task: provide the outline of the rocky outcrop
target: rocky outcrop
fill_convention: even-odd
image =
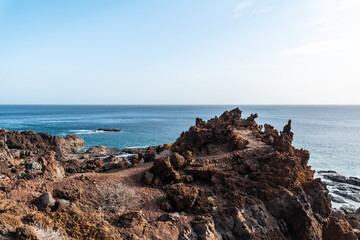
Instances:
[[[100,129],[96,129],[95,131],[99,131],[112,132],[118,132],[123,131],[119,128],[98,128]]]
[[[35,133],[32,131],[9,131],[4,129],[0,129],[0,142],[3,148],[5,144],[14,159],[28,159],[33,157],[37,157],[41,156],[44,152],[53,151],[59,156],[63,154],[72,153],[77,153],[81,152],[85,150],[85,143],[83,139],[75,135],[68,135],[64,138],[57,136],[52,136],[46,133]]]
[[[81,153],[85,151],[85,144],[84,140],[76,135],[68,135],[64,138],[59,138],[61,150],[66,152],[67,153]]]
[[[326,185],[331,195],[331,199],[333,204],[333,209],[342,211],[346,214],[360,214],[360,179],[356,177],[349,177],[343,176],[339,174],[334,171],[318,171],[317,173],[322,179]]]
[[[327,225],[331,211],[331,200],[325,185],[320,179],[313,179],[314,171],[307,165],[309,158],[309,152],[302,149],[297,149],[292,146],[293,134],[291,130],[291,120],[280,133],[270,125],[265,125],[265,132],[254,120],[258,115],[252,115],[245,119],[241,118],[241,112],[238,108],[205,122],[200,119],[196,119],[196,125],[190,128],[188,132],[183,132],[171,148],[175,157],[161,158],[155,161],[150,173],[154,174],[152,186],[158,186],[165,189],[168,199],[162,202],[162,209],[169,211],[186,211],[189,215],[194,214],[200,217],[206,217],[209,226],[200,231],[208,232],[212,229],[214,239],[224,238],[229,239],[320,239],[327,233]],[[169,159],[184,159],[179,167],[178,162]],[[189,175],[193,180],[187,181]],[[174,171],[178,175],[175,179]]]
[[[85,154],[93,155],[94,156],[101,157],[118,154],[122,151],[121,150],[116,148],[109,147],[96,145],[87,150]]]
[[[178,138],[175,143],[135,150],[123,150],[101,146],[96,146],[81,154],[72,154],[82,143],[75,137],[68,136],[62,140],[50,135],[0,130],[1,175],[0,182],[0,236],[37,238],[27,226],[34,224],[57,229],[70,239],[247,239],[251,240],[264,239],[358,239],[360,231],[359,210],[332,211],[329,192],[321,179],[314,177],[314,172],[308,164],[309,151],[292,147],[293,136],[290,120],[280,132],[267,123],[264,127],[254,122],[258,114],[253,114],[246,118],[241,118],[241,110],[235,109],[207,121],[196,119],[196,124]],[[328,174],[332,180],[342,184],[351,184],[356,188],[356,178],[344,178]]]
[[[246,119],[241,118],[241,112],[238,108],[229,112],[227,111],[218,118],[216,117],[206,122],[198,118],[196,120],[196,125],[191,127],[187,132],[182,133],[172,147],[173,151],[183,154],[188,150],[197,155],[201,155],[212,154],[218,151],[224,152],[225,151],[241,150],[247,148],[248,142],[241,135],[237,133],[237,128],[246,127],[257,129],[259,127],[254,120],[256,116]]]

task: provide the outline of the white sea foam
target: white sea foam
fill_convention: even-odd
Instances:
[[[135,154],[126,153],[122,153],[122,154],[115,155],[116,157],[120,157],[125,158],[135,155]]]
[[[68,123],[76,121],[77,120],[40,120],[41,122],[50,123]]]
[[[148,146],[143,145],[145,146],[139,146],[125,147],[128,149],[132,149],[145,148],[150,147],[147,145]]]
[[[106,131],[98,130],[87,130],[84,129],[80,130],[69,130],[70,133],[75,134],[83,135],[88,134],[104,133]]]

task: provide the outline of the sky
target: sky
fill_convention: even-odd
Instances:
[[[59,1],[37,0],[0,0],[0,104],[360,104],[360,0],[354,0],[195,0],[170,1],[166,0],[134,0],[130,1],[114,0],[65,0]]]

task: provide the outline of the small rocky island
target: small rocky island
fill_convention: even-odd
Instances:
[[[108,132],[119,132],[123,131],[119,128],[99,128],[93,131],[97,132],[101,132],[99,131]]]
[[[308,164],[309,151],[292,147],[291,121],[279,132],[270,125],[259,126],[255,121],[257,113],[242,119],[240,109],[234,109],[206,122],[200,119],[186,132],[182,133],[175,143],[141,149],[119,149],[96,145],[85,152],[85,141],[74,135],[63,138],[41,133],[0,130],[0,238],[7,239],[50,239],[50,235],[62,239],[206,239],[210,240],[227,239],[358,239],[360,235],[360,216],[356,209],[347,212],[342,210],[332,211],[331,197],[325,183],[319,178],[314,178],[315,173]],[[322,173],[329,180],[336,178],[334,173]],[[336,177],[348,184],[355,179]]]

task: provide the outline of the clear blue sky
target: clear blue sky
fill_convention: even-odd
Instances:
[[[252,0],[246,1],[224,0],[197,0],[167,1],[133,0],[129,1],[113,0],[63,0],[59,1],[39,0],[0,0],[0,104],[195,104],[360,104],[360,27],[360,0]]]

